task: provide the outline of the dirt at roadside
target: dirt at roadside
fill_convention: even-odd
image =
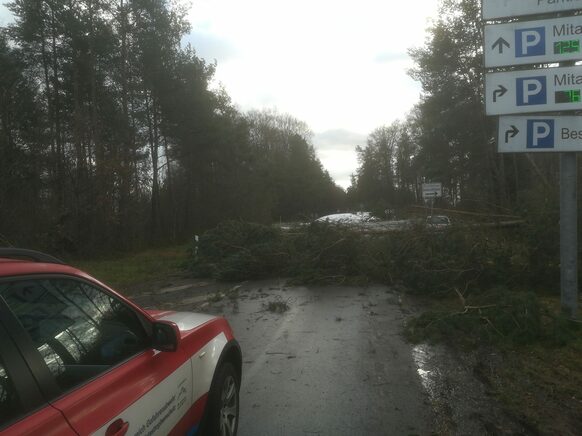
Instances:
[[[578,342],[565,347],[557,348],[530,347],[493,353],[486,350],[480,350],[470,354],[470,363],[474,369],[474,373],[495,396],[508,414],[523,424],[530,434],[571,436],[582,435],[582,346]]]
[[[150,295],[155,295],[159,294],[163,291],[176,286],[181,286],[190,285],[194,286],[199,282],[209,282],[194,279],[185,272],[178,273],[163,278],[150,281],[130,284],[125,286],[121,289],[118,289],[121,293],[130,298],[137,298]]]
[[[213,280],[207,280],[193,279],[183,275],[177,275],[163,280],[132,285],[123,293],[139,305],[147,309],[173,309],[178,305],[182,306],[186,305],[195,310],[199,310],[203,309],[208,301],[212,299],[211,296],[228,292],[235,284],[220,283]]]

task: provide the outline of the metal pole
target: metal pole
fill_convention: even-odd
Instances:
[[[560,249],[561,271],[561,303],[562,313],[566,316],[573,319],[577,317],[578,313],[578,257],[577,248],[578,244],[577,235],[577,154],[573,152],[569,152],[560,154]]]

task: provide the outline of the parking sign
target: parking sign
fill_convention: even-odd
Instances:
[[[483,18],[487,20],[492,19],[530,15],[550,13],[555,13],[573,10],[580,9],[582,5],[580,0],[483,0],[482,14]]]
[[[551,119],[527,119],[527,142],[526,149],[553,149],[555,145],[555,120]]]
[[[485,64],[487,68],[540,63],[550,63],[577,60],[582,60],[582,23],[579,16],[523,22],[512,22],[503,24],[487,25],[485,29],[485,40],[484,44]]]
[[[502,153],[529,152],[549,152],[582,151],[582,116],[501,116],[499,122],[498,151]]]
[[[526,57],[537,56],[545,54],[545,27],[539,27],[535,28],[516,30],[516,57]]]
[[[517,95],[516,102],[517,106],[526,106],[543,105],[547,104],[547,80],[545,76],[536,76],[532,77],[524,77],[516,78],[516,87]]]
[[[495,115],[558,111],[571,111],[582,110],[582,66],[555,68],[495,73],[486,74],[486,114]]]

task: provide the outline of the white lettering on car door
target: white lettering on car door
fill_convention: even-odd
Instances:
[[[129,422],[129,428],[126,434],[134,436],[148,436],[168,434],[176,425],[192,405],[192,362],[188,360],[174,372],[109,422],[96,431],[94,435],[105,435],[109,425],[120,418],[125,422]]]

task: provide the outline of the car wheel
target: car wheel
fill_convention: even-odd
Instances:
[[[233,365],[227,362],[219,368],[208,399],[208,411],[207,420],[203,428],[203,434],[207,435],[226,436],[234,436],[237,434],[239,414],[239,381]]]

